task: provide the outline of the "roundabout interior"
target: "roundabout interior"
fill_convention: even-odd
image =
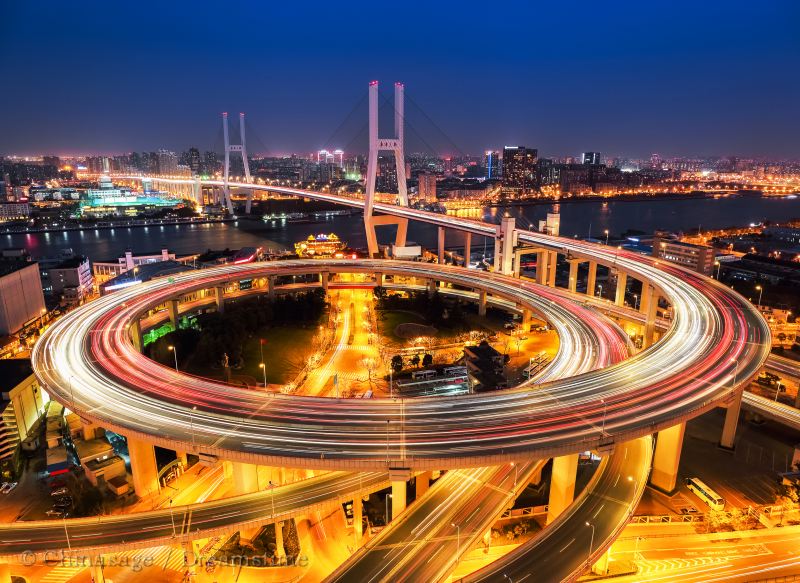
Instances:
[[[560,581],[576,577],[590,565],[603,569],[604,553],[630,516],[647,483],[665,491],[674,489],[685,421],[719,405],[729,410],[720,444],[732,444],[744,384],[757,374],[769,352],[769,329],[753,307],[734,292],[702,276],[637,255],[599,245],[518,230],[514,238],[535,248],[541,267],[561,253],[575,264],[603,265],[642,283],[641,304],[632,310],[617,302],[622,321],[639,328],[645,347],[637,351],[622,326],[586,304],[570,279],[569,289],[560,289],[544,274],[533,280],[439,264],[378,260],[304,260],[225,266],[192,272],[123,289],[74,311],[48,330],[35,347],[32,364],[50,396],[78,414],[87,427],[102,427],[127,437],[135,492],[144,497],[159,489],[154,445],[225,465],[240,496],[195,505],[110,517],[0,526],[0,554],[10,557],[22,551],[86,551],[98,555],[157,544],[183,544],[188,557],[198,553],[193,541],[282,521],[314,509],[353,502],[353,523],[361,525],[360,497],[391,486],[392,525],[362,546],[362,528],[353,528],[353,549],[360,549],[330,575],[330,580],[444,580],[457,570],[460,555],[480,538],[526,484],[540,480],[543,463],[552,458],[546,529],[514,552],[467,576],[464,580],[517,580],[531,573],[548,573],[542,580]],[[443,397],[406,398],[393,392],[372,398],[342,398],[318,388],[305,394],[247,388],[193,375],[157,363],[142,354],[142,335],[149,329],[201,309],[225,310],[225,304],[253,294],[275,295],[320,288],[329,293],[343,277],[354,275],[376,287],[443,295],[476,303],[481,316],[492,305],[518,314],[524,327],[535,317],[546,322],[558,335],[558,348],[550,361],[528,380],[508,389]],[[498,227],[415,210],[416,219],[494,236]],[[577,499],[574,494],[579,452],[598,453],[604,459]],[[325,359],[313,367],[320,387],[328,386],[336,365]],[[666,330],[656,339],[659,298],[670,316]],[[284,468],[305,469],[307,478],[293,483],[286,480]],[[406,510],[408,484],[415,484],[415,502]],[[432,472],[445,471],[445,475],[429,487]],[[346,349],[340,339],[327,352]],[[400,216],[410,209],[391,207]],[[253,281],[247,290],[238,283]]]

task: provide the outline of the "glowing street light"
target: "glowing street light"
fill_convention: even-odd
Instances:
[[[179,372],[177,356],[177,351],[175,346],[171,345],[168,346],[169,351],[173,352],[174,358],[175,368],[176,372]]]

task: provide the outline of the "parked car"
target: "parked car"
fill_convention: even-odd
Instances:
[[[62,496],[66,494],[68,494],[69,490],[65,487],[61,487],[51,491],[50,495],[53,496]]]
[[[7,494],[11,492],[17,485],[19,483],[15,482],[6,482],[8,483],[3,483],[0,487],[0,493]]]

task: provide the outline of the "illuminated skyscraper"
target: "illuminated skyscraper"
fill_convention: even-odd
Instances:
[[[507,188],[517,189],[523,191],[528,191],[536,186],[536,166],[538,158],[538,153],[537,149],[533,149],[522,146],[505,146],[503,152],[503,186]]]

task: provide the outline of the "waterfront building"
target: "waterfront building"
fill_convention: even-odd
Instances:
[[[91,295],[94,285],[93,275],[88,257],[82,256],[77,256],[67,259],[56,265],[47,269],[48,282],[43,281],[44,287],[49,289],[53,296],[58,297],[71,304],[79,303]]]
[[[0,202],[0,222],[6,222],[23,220],[27,220],[30,215],[30,206],[28,202]]]
[[[346,246],[335,233],[326,234],[322,233],[317,235],[310,235],[306,240],[295,243],[295,251],[299,257],[322,258],[334,257],[342,254]]]
[[[418,177],[418,197],[420,201],[427,203],[433,203],[437,201],[437,184],[436,175],[429,173],[421,173]]]
[[[503,187],[516,190],[525,193],[537,186],[536,179],[536,169],[538,157],[538,153],[537,149],[527,148],[523,146],[505,146],[503,152]]]
[[[487,150],[485,153],[485,158],[484,165],[486,169],[486,179],[496,179],[502,177],[502,163],[499,152],[494,150]]]
[[[98,218],[112,216],[135,216],[144,211],[167,207],[173,207],[181,203],[164,197],[159,193],[149,192],[145,194],[137,193],[126,187],[115,186],[109,176],[105,175],[100,177],[98,188],[91,188],[86,191],[85,197],[81,199],[79,212],[82,216]]]
[[[652,256],[672,262],[703,274],[709,275],[713,272],[715,252],[713,248],[681,241],[665,232],[658,232],[654,235]]]
[[[0,337],[15,334],[43,317],[46,311],[38,263],[21,260],[0,260]]]
[[[165,248],[157,252],[148,252],[136,254],[130,250],[126,250],[124,254],[116,258],[92,262],[94,281],[95,285],[100,286],[109,280],[122,274],[150,264],[168,261],[175,261],[184,265],[194,265],[200,254],[191,254],[177,255]]]

